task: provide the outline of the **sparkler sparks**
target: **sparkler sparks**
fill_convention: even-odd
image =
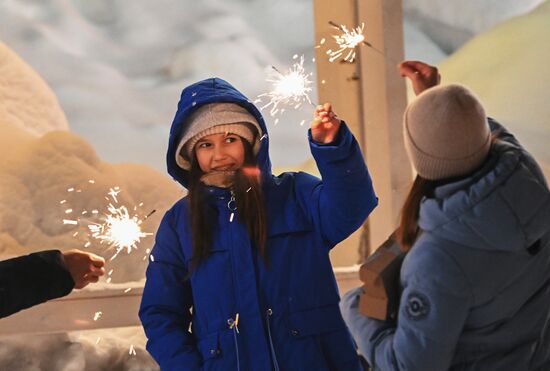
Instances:
[[[343,61],[353,63],[356,57],[356,51],[358,46],[362,44],[366,45],[375,50],[380,52],[368,42],[367,42],[363,33],[365,24],[363,23],[359,26],[349,31],[345,25],[339,25],[333,22],[329,22],[329,24],[343,33],[339,35],[332,35],[338,47],[337,50],[327,50],[326,54],[330,56],[329,61],[333,62],[341,57],[345,54]],[[324,44],[324,38],[320,44]]]
[[[339,26],[331,22],[329,22],[330,24],[344,32],[340,35],[333,35],[334,38],[339,48],[336,51],[328,50],[327,53],[330,56],[329,61],[332,62],[339,58],[343,55],[346,50],[348,51],[346,56],[344,57],[344,61],[352,63],[355,59],[356,55],[356,47],[365,41],[365,38],[363,34],[364,27],[364,23],[360,26],[353,29],[350,32],[345,25]]]
[[[92,237],[101,241],[101,243],[105,242],[116,248],[116,252],[109,260],[113,260],[122,250],[126,249],[128,254],[134,249],[137,249],[137,243],[144,237],[152,234],[146,233],[142,231],[140,226],[143,221],[136,215],[130,216],[128,209],[124,206],[116,207],[111,203],[108,204],[108,214],[106,214],[104,223],[100,224],[95,223],[88,225]],[[111,195],[116,202],[116,200],[116,194]]]
[[[266,81],[272,83],[273,91],[259,95],[257,102],[261,102],[265,96],[270,101],[260,108],[263,109],[270,107],[270,115],[274,116],[279,112],[283,113],[284,109],[280,109],[281,105],[292,105],[294,109],[298,109],[302,104],[306,102],[313,105],[308,94],[312,91],[312,80],[310,80],[312,73],[305,72],[304,63],[304,56],[301,56],[299,60],[293,64],[285,75],[276,68],[272,66],[271,74]],[[296,54],[294,59],[299,58]]]
[[[153,233],[142,232],[141,223],[157,210],[154,210],[146,216],[142,218],[135,213],[131,214],[126,206],[122,205],[116,205],[119,201],[119,195],[121,191],[119,187],[112,187],[107,194],[110,197],[104,197],[108,200],[107,211],[102,218],[98,209],[92,209],[90,217],[94,220],[77,218],[73,219],[63,219],[63,224],[68,225],[79,225],[85,220],[87,223],[88,237],[99,240],[101,244],[106,243],[111,247],[115,248],[115,253],[109,260],[113,260],[121,251],[125,250],[130,254],[137,246],[141,239]],[[65,209],[66,214],[72,213],[74,209]],[[88,240],[84,245],[86,248],[92,245]],[[68,188],[67,192],[74,192],[74,188]],[[78,214],[83,215],[89,212],[85,210]],[[89,184],[94,184],[94,180],[89,180]],[[60,204],[65,204],[68,200],[63,200]],[[138,208],[134,207],[134,212]],[[143,203],[138,204],[141,207]],[[72,235],[76,236],[78,232]]]

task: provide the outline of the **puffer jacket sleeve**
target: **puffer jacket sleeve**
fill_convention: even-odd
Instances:
[[[402,271],[402,283],[404,288],[401,297],[397,326],[364,316],[358,312],[359,299],[362,289],[358,288],[347,293],[342,299],[341,307],[344,318],[361,352],[375,370],[425,371],[449,369],[454,356],[456,345],[465,323],[468,313],[473,301],[470,286],[460,268],[451,256],[434,248],[415,245],[405,260]]]
[[[311,187],[302,187],[301,192],[305,204],[304,208],[309,212],[314,224],[321,234],[331,247],[346,238],[358,228],[377,205],[378,201],[374,191],[371,179],[358,143],[346,124],[342,122],[337,137],[333,142],[326,144],[317,144],[312,139],[310,130],[308,134],[311,151],[316,162],[322,178],[322,182],[317,182]]]
[[[501,124],[495,120],[489,117],[488,121],[493,136],[500,140],[508,143],[512,145],[521,149],[523,154],[527,159],[527,161],[524,161],[525,165],[529,167],[530,170],[539,181],[547,187],[548,187],[546,178],[542,170],[534,158],[521,144],[514,135]]]
[[[48,250],[10,259],[0,262],[0,317],[8,316],[19,311],[55,298],[61,297],[70,293],[74,287],[74,281],[66,268],[60,250]]]
[[[507,142],[519,147],[521,147],[519,142],[511,132],[507,130],[504,126],[492,118],[488,117],[487,120],[489,124],[491,132],[496,138]]]
[[[164,217],[157,232],[155,245],[152,251],[146,274],[146,279],[139,315],[147,337],[147,350],[159,364],[162,370],[177,371],[183,371],[200,370],[202,359],[196,348],[196,342],[189,330],[191,319],[191,308],[193,304],[192,294],[183,255],[175,229],[172,211],[168,211]]]

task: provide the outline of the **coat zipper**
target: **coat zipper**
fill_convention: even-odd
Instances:
[[[237,334],[239,334],[238,326],[239,318],[239,313],[236,313],[235,318],[236,319],[230,318],[227,321],[229,327],[233,332],[234,341],[236,352],[237,367],[237,371],[240,371],[240,363],[239,352]]]
[[[240,371],[240,360],[239,353],[238,340],[237,336],[239,333],[238,325],[239,321],[239,313],[235,313],[235,319],[231,318],[227,319],[227,324],[232,331],[235,345],[237,366],[237,371]],[[229,222],[232,223],[233,221],[235,212],[237,208],[236,203],[235,196],[233,190],[231,190],[231,195],[230,199],[227,204],[227,207],[230,213]]]
[[[227,204],[227,206],[230,212],[230,216],[229,221],[230,223],[233,222],[235,212],[237,209],[235,197],[233,190],[231,190],[231,195],[230,199]]]
[[[275,371],[280,371],[275,351],[274,346],[272,339],[270,327],[270,317],[272,316],[273,312],[271,308],[268,308],[266,312],[266,322],[271,351],[272,358]]]

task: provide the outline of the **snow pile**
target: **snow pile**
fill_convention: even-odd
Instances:
[[[0,101],[0,235],[0,259],[44,249],[56,248],[61,249],[78,248],[94,252],[109,259],[115,251],[91,238],[85,229],[88,222],[101,222],[100,216],[106,212],[109,201],[117,206],[126,205],[132,215],[134,209],[143,216],[155,209],[156,213],[147,218],[141,226],[143,231],[155,233],[163,213],[183,194],[183,190],[167,177],[144,165],[127,163],[111,164],[102,161],[87,141],[72,132],[55,130],[67,126],[63,113],[56,104],[56,99],[45,83],[8,48],[0,44],[2,60],[0,96],[5,98]],[[97,371],[102,370],[155,371],[160,369],[144,349],[145,338],[141,327],[133,328],[101,330],[64,334],[0,337],[0,370],[51,371]],[[154,236],[148,236],[139,244],[138,250],[127,256],[124,252],[106,266],[111,284],[104,281],[91,288],[143,285],[144,273],[147,261],[146,249],[152,247]],[[106,194],[116,187],[120,187],[115,202],[112,196],[106,201]],[[64,224],[63,219],[76,220],[81,217],[80,225]],[[84,216],[80,210],[88,210]],[[99,210],[95,216],[92,210]]]
[[[543,2],[545,0],[524,0],[520,1],[512,0],[465,0],[459,1],[437,0],[405,0],[403,4],[405,18],[417,27],[431,39],[437,43],[442,50],[449,54],[455,50],[477,34],[488,30],[494,26],[510,18],[524,14]]]
[[[478,36],[455,53],[440,66],[444,83],[455,82],[462,83],[471,88],[478,94],[486,108],[487,114],[500,121],[512,131],[541,164],[547,177],[550,178],[550,152],[548,145],[550,138],[550,106],[548,102],[550,95],[550,75],[547,68],[550,57],[550,2],[549,0],[528,14],[508,21]]]
[[[87,228],[88,223],[102,223],[101,216],[107,213],[107,206],[110,201],[117,207],[126,206],[131,214],[137,214],[143,218],[153,210],[157,211],[141,225],[143,231],[154,233],[164,212],[183,194],[183,190],[167,177],[144,165],[127,163],[111,164],[102,161],[88,142],[74,133],[56,130],[67,128],[65,118],[58,106],[54,95],[36,73],[5,46],[0,44],[0,54],[5,62],[1,64],[0,105],[0,226],[0,259],[39,250],[54,248],[62,249],[79,248],[89,250],[109,258],[114,254],[114,250],[90,238]],[[121,255],[110,265],[117,270],[112,275],[113,282],[138,280],[142,278],[146,263],[143,259],[146,248],[151,248],[154,240],[153,236],[147,236],[139,246],[139,250],[128,256]],[[118,186],[120,191],[116,198],[117,202],[105,199],[108,192]],[[80,225],[64,224],[62,220],[79,220]],[[42,136],[35,136],[41,132],[47,132]]]
[[[307,71],[313,71],[313,46],[321,40],[314,40],[312,0],[255,1],[235,0],[173,1],[169,0],[124,2],[109,0],[70,0],[49,2],[6,0],[0,3],[0,34],[5,42],[37,69],[56,93],[71,124],[71,130],[86,138],[104,159],[111,162],[131,161],[147,164],[164,173],[168,129],[182,88],[195,81],[215,75],[231,82],[251,98],[270,90],[265,70],[273,65],[282,70],[291,66],[293,54],[305,54]],[[519,2],[496,0],[453,2],[441,0],[405,1],[406,56],[434,63],[441,61],[455,47],[452,41],[437,39],[448,34],[462,34],[465,26],[467,35],[458,37],[463,41],[501,19],[524,12],[541,0],[531,0]],[[308,106],[299,112],[287,112],[276,127],[272,117],[267,117],[272,140],[271,153],[274,166],[298,165],[310,158],[306,137],[306,127],[297,124],[312,117]],[[317,101],[315,88],[311,95],[313,101]]]
[[[111,162],[131,161],[148,164],[164,173],[168,132],[182,87],[204,78],[218,76],[229,81],[253,99],[271,88],[266,81],[266,69],[273,65],[284,71],[291,66],[293,54],[307,52],[308,71],[313,71],[313,9],[310,1],[285,2],[284,6],[263,0],[254,2],[209,0],[199,2],[160,0],[153,3],[141,0],[124,3],[108,0],[88,1],[78,0],[47,2],[23,2],[8,0],[0,4],[0,34],[6,43],[36,68],[57,94],[71,125],[71,130],[86,138],[103,158]],[[291,163],[309,156],[305,128],[297,125],[301,120],[311,117],[310,109],[303,112],[287,112],[273,138],[277,142],[285,140],[286,146],[273,146],[274,162]]]
[[[0,87],[0,125],[4,123],[9,122],[35,135],[40,135],[53,130],[68,130],[68,124],[55,95],[39,75],[4,44],[0,42]]]
[[[114,371],[158,371],[159,367],[151,358],[144,348],[144,336],[141,328],[123,328],[119,329],[97,330],[77,333],[28,336],[15,336],[8,338],[0,338],[0,369],[14,371],[101,371],[105,370]]]
[[[109,259],[115,251],[88,236],[86,227],[89,222],[100,222],[99,216],[107,213],[107,206],[110,201],[117,207],[125,205],[132,215],[134,210],[143,217],[153,210],[158,211],[142,223],[142,230],[154,233],[164,212],[184,193],[173,181],[147,166],[138,164],[109,164],[101,161],[91,146],[83,139],[73,133],[57,131],[48,133],[39,138],[24,137],[23,141],[14,144],[10,151],[0,148],[0,157],[4,158],[0,166],[0,253],[3,257],[38,250],[52,248],[64,249],[79,248],[97,253]],[[146,249],[152,246],[154,238],[149,235],[139,246],[139,250],[128,256],[123,253],[111,264],[117,266],[113,281],[142,279],[146,261],[142,261]],[[3,124],[0,130],[0,137],[13,138],[12,132],[16,131],[11,124]],[[105,198],[110,189],[118,186],[121,191],[117,196],[118,204]],[[81,217],[80,225],[63,224],[63,219],[76,220]],[[93,210],[99,210],[97,215],[92,214]],[[86,216],[80,213],[87,209]]]

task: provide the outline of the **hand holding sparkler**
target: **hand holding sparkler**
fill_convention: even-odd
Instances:
[[[105,268],[104,270],[105,261],[101,256],[75,249],[61,253],[65,264],[75,283],[75,289],[82,289],[90,283],[98,282],[99,277],[105,274]]]
[[[338,132],[341,122],[332,110],[332,107],[330,103],[324,103],[326,104],[317,106],[315,110],[315,117],[311,124],[311,134],[314,141],[318,143],[325,144],[333,142]]]
[[[440,83],[441,77],[437,68],[420,61],[403,61],[398,66],[398,70],[401,76],[410,78],[415,94],[418,95],[424,91],[437,85]]]

